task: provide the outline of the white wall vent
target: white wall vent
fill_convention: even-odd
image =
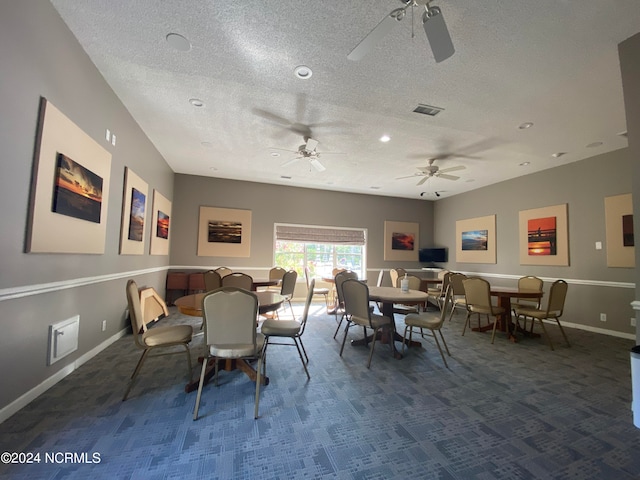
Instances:
[[[79,320],[79,314],[68,319],[49,326],[49,338],[48,361],[48,365],[51,365],[65,356],[77,350],[78,346]]]

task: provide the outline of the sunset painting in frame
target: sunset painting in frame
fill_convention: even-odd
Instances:
[[[156,236],[164,239],[168,239],[169,233],[169,225],[170,217],[162,211],[158,210],[157,226],[156,231]]]
[[[396,250],[413,251],[415,244],[415,235],[412,233],[392,232],[392,238],[391,249]]]
[[[101,219],[102,195],[103,179],[78,163],[61,153],[57,153],[57,161],[52,208],[52,212],[100,224]]]
[[[139,242],[143,241],[146,195],[135,188],[132,188],[130,218],[128,234],[128,239]]]
[[[557,234],[556,217],[546,217],[544,218],[529,219],[527,225],[527,243],[529,256],[548,256],[557,254]]]

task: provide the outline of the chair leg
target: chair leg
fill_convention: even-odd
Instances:
[[[266,358],[266,353],[269,343],[269,339],[270,337],[265,335],[264,351],[265,359],[263,363],[263,369],[265,378],[266,376],[266,369],[267,365]]]
[[[126,400],[135,380],[150,350],[149,349],[145,349],[142,354],[133,372],[131,377],[127,388],[124,394],[122,401]]]
[[[197,420],[198,416],[199,405],[200,403],[205,374],[206,374],[206,370],[208,361],[208,356],[203,359],[197,394],[196,401],[194,409],[193,420]]]
[[[254,419],[257,419],[259,415],[259,399],[261,380],[261,375],[262,371],[263,363],[266,359],[265,360],[266,351],[264,347],[260,351],[257,368],[256,389],[255,400]]]
[[[406,326],[405,327],[402,344],[402,350],[401,352],[404,356],[404,351],[406,342],[407,332],[412,327]],[[410,336],[412,330],[411,330],[409,334]]]
[[[567,336],[561,324],[560,323],[558,318],[555,319],[566,342],[568,347],[571,347]]]
[[[302,341],[302,338],[298,336],[299,337],[294,337],[294,341],[296,338],[299,342],[305,357],[307,365],[309,362],[309,358],[307,354],[306,350]]]
[[[372,344],[371,346],[370,353],[367,366],[368,370],[370,367],[374,351],[378,329],[375,329],[374,331]],[[366,326],[365,328],[365,336],[366,334]]]
[[[434,339],[441,356],[446,367],[447,368],[449,368],[445,357],[443,352],[439,343],[439,341],[434,330],[433,335],[433,337]],[[444,337],[443,340],[444,342]]]
[[[543,320],[539,318],[540,325],[542,326],[543,332],[549,344],[551,350],[555,350],[554,349],[551,338],[550,337],[548,333],[544,324]]]
[[[496,330],[497,325],[498,321],[497,317],[494,317],[494,323],[493,327],[491,340],[491,344],[494,344],[494,342]]]
[[[298,343],[298,338],[294,337],[293,338],[294,342],[299,354],[299,356],[303,365],[303,367],[308,378],[310,381],[310,375],[307,368],[306,363],[304,357],[303,359],[302,351]],[[266,348],[265,350],[265,355],[266,353]],[[266,362],[266,357],[265,360]]]
[[[335,330],[333,338],[335,339],[340,329],[340,327],[345,316],[345,314],[343,313],[338,323],[336,330]],[[336,322],[337,320],[337,313],[336,315]]]
[[[451,356],[450,352],[447,345],[441,330],[439,329],[438,331],[439,333],[446,350],[448,355]],[[434,331],[434,335],[435,337],[435,333]]]
[[[465,320],[465,324],[463,329],[462,336],[464,336],[467,326],[471,327],[470,326],[470,318],[471,314],[472,313],[468,312]]]
[[[348,318],[345,326],[344,335],[341,348],[340,350],[340,354],[338,355],[342,356],[347,336],[348,328],[349,330],[350,322]]]
[[[189,347],[185,343],[184,347],[185,346],[188,364],[188,374],[189,382],[191,382],[192,376],[192,365],[190,351]]]

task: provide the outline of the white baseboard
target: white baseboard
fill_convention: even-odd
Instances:
[[[127,334],[129,328],[125,328],[81,356],[73,362],[65,367],[0,410],[0,423],[3,422],[56,384],[99,353]]]

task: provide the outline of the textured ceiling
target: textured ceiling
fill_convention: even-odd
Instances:
[[[239,2],[203,0],[139,0],[115,3],[111,0],[50,0],[98,69],[175,172],[276,184],[412,198],[436,199],[435,190],[442,198],[627,146],[626,127],[617,45],[640,30],[640,2],[636,0],[569,0],[507,1],[445,0],[431,2],[441,8],[457,53],[441,63],[435,63],[421,24],[422,7],[416,8],[414,22],[410,13],[363,59],[353,63],[346,56],[390,11],[404,5],[398,0],[343,1],[246,0]],[[434,164],[443,169],[459,166],[457,181],[434,177],[418,187],[419,177],[411,177],[432,158],[441,156]],[[295,152],[309,130],[326,171],[319,172],[304,158],[285,166],[281,165],[298,156]],[[165,38],[172,32],[184,36],[192,44],[189,51],[176,50]],[[412,112],[419,103],[444,108],[435,118]],[[294,67],[306,64],[314,73],[308,80],[295,78]],[[201,99],[205,106],[195,108],[188,100]],[[385,133],[392,138],[387,144],[377,140]],[[533,122],[532,128],[518,129],[523,122]],[[554,152],[567,152],[560,158],[550,157]]]

